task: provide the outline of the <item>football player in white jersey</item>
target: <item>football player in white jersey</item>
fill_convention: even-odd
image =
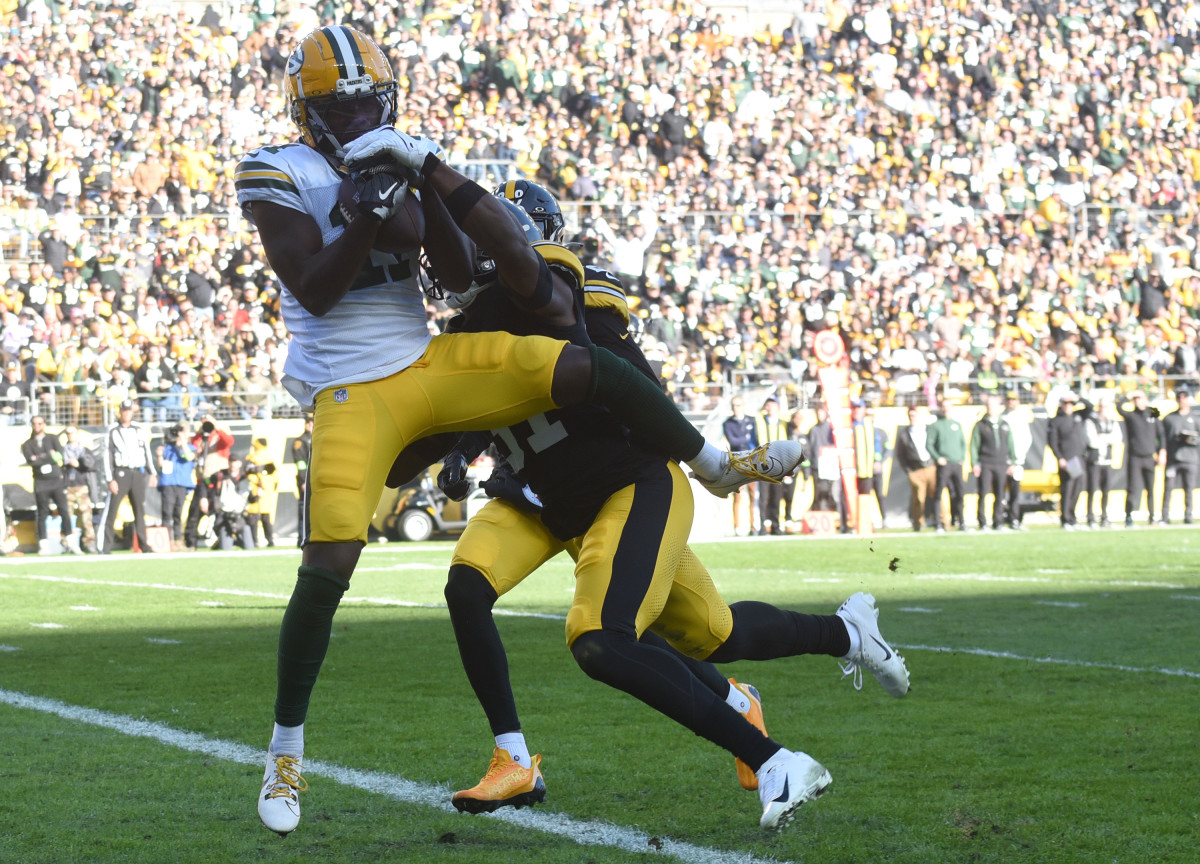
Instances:
[[[258,230],[267,259],[282,283],[281,311],[292,338],[285,367],[285,386],[314,416],[303,560],[280,630],[274,727],[257,811],[267,827],[285,836],[299,823],[304,727],[310,696],[328,647],[333,617],[354,570],[394,456],[416,440],[450,431],[501,428],[550,409],[590,400],[606,406],[626,425],[660,444],[664,453],[687,463],[708,490],[723,496],[750,480],[778,480],[794,471],[803,454],[795,442],[778,442],[769,449],[730,454],[711,446],[658,389],[627,363],[604,351],[537,336],[519,337],[504,333],[430,334],[416,271],[422,244],[447,289],[468,289],[474,255],[431,234],[427,242],[414,219],[410,248],[378,248],[383,223],[410,207],[408,184],[386,170],[356,175],[352,205],[342,195],[347,148],[374,134],[374,144],[402,142],[413,174],[452,170],[438,160],[439,146],[425,139],[377,137],[394,129],[398,94],[396,77],[378,46],[362,32],[338,24],[304,35],[288,59],[285,82],[290,116],[301,131],[298,143],[257,149],[241,159],[234,176],[239,205]],[[460,174],[444,206],[478,246],[499,249],[515,230],[500,201]],[[553,301],[548,267],[527,244],[508,244],[520,252],[506,264],[507,285],[531,310]]]

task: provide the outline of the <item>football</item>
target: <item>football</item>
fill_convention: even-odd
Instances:
[[[374,248],[380,251],[392,253],[412,250],[421,246],[425,230],[425,221],[420,201],[411,191],[406,196],[402,207],[394,216],[382,223],[378,231]],[[347,176],[342,181],[338,191],[338,202],[344,218],[350,222],[357,214],[357,192],[354,182]]]

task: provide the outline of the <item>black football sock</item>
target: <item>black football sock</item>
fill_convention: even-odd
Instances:
[[[710,662],[697,660],[679,652],[663,638],[649,631],[645,631],[639,640],[644,644],[650,644],[673,654],[703,683],[719,697],[724,700],[728,694],[730,686],[728,679]]]
[[[652,442],[663,455],[685,462],[691,461],[700,453],[705,443],[704,437],[680,412],[677,406],[656,384],[625,360],[598,346],[591,345],[592,375],[587,400],[604,406],[643,441]]]
[[[349,582],[333,571],[319,567],[303,565],[298,568],[298,578],[283,618],[279,636],[275,721],[282,726],[294,727],[304,723],[311,694],[329,645],[333,618],[344,592],[349,589]]]
[[[733,627],[729,638],[706,659],[711,663],[721,663],[742,660],[767,660],[806,654],[826,655],[838,658],[844,657],[850,649],[850,638],[844,621],[838,615],[813,615],[786,610],[758,601],[743,601],[730,605],[733,616]]]
[[[780,745],[761,733],[708,686],[693,675],[676,655],[627,636],[605,631],[589,631],[579,636],[571,646],[572,653],[580,667],[588,676],[625,692],[741,759],[755,771],[779,749]]]
[[[457,563],[450,568],[445,594],[462,664],[474,692],[488,719],[493,736],[521,729],[512,691],[505,649],[491,612],[498,594],[477,569]]]

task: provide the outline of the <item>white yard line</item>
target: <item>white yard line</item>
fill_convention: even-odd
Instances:
[[[216,595],[280,600],[286,602],[291,594],[168,584],[164,583],[148,583],[120,580],[107,580],[52,576],[37,574],[0,572],[0,579],[20,580],[93,586],[147,589]],[[445,603],[424,603],[387,598],[347,595],[342,598],[341,604],[358,603],[405,608],[446,609]],[[565,615],[494,608],[493,614],[499,616],[531,618],[554,620],[565,620]],[[201,601],[202,605],[210,606],[214,605],[212,601]]]
[[[1027,656],[1009,652],[994,651],[980,648],[936,646],[896,643],[894,647],[907,651],[924,651],[947,654],[965,654],[1000,659],[1015,660],[1073,667],[1101,669],[1142,674],[1151,673],[1180,677],[1200,679],[1200,672],[1183,669],[1172,669],[1160,667],[1138,667],[1112,663],[1103,663],[1060,658]]]
[[[896,645],[904,650],[921,650],[939,653],[961,653],[987,657],[1138,673],[1155,673],[1200,679],[1200,672],[1181,669],[1168,669],[1160,667],[1141,667],[1058,658],[1025,656],[1006,652],[997,652],[981,648],[914,645]],[[0,573],[0,579],[25,579],[33,581],[66,583],[106,587],[126,587],[275,599],[286,601],[291,595],[229,589],[109,580],[99,580],[29,574]],[[342,603],[357,602],[385,606],[442,610],[446,608],[445,604],[421,603],[390,598],[344,597]],[[497,608],[492,613],[498,616],[563,621],[567,617],[563,614],[530,612]],[[927,614],[941,611],[917,607],[898,610]],[[1155,585],[1153,587],[1185,588],[1191,586]],[[41,627],[62,627],[57,624],[34,624]],[[1183,595],[1180,599],[1200,599]],[[930,578],[949,578],[941,575]]]
[[[699,846],[600,821],[580,820],[546,810],[525,809],[469,818],[490,818],[564,838],[582,846],[603,846],[639,854],[652,852],[699,864],[789,864],[775,859],[759,859],[745,852],[729,851]],[[259,767],[265,764],[266,752],[242,744],[175,729],[167,725],[17,692],[0,689],[0,703],[53,715],[71,721],[106,728],[125,735],[151,739],[164,745],[237,763]],[[455,813],[449,802],[450,787],[421,784],[393,774],[358,770],[316,760],[304,762],[304,774],[309,777],[324,777],[344,785],[391,798],[404,803],[424,806],[444,812]],[[246,799],[247,820],[257,818],[249,814],[249,794]]]

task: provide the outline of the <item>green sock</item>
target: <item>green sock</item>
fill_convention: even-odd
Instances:
[[[657,385],[628,362],[603,348],[593,345],[589,347],[592,357],[592,377],[587,400],[604,406],[626,426],[644,440],[656,442],[661,452],[671,458],[686,462],[695,458],[705,446],[705,438],[680,412],[675,404]]]
[[[333,618],[342,597],[350,583],[333,571],[324,568],[302,565],[281,625],[278,651],[277,682],[277,697],[275,705],[275,721],[282,726],[294,727],[304,723],[312,691],[329,645]]]

